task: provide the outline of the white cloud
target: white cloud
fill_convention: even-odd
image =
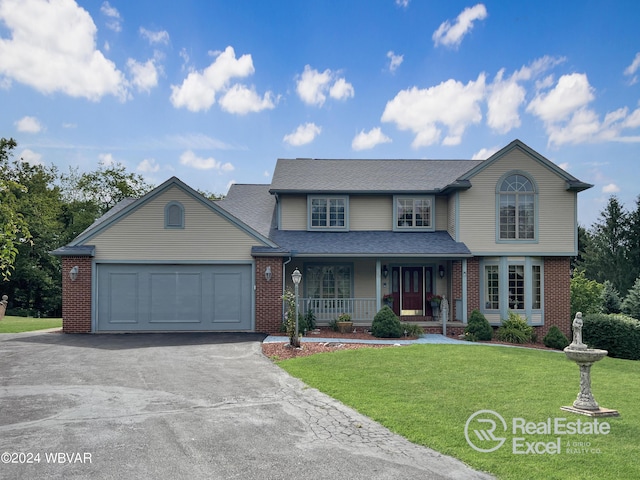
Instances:
[[[487,102],[488,109],[487,114],[487,123],[489,127],[501,134],[508,133],[511,129],[519,127],[521,124],[519,113],[520,106],[524,103],[526,94],[525,88],[518,84],[516,80],[515,75],[506,80],[502,79],[504,68],[498,74],[490,87]]]
[[[501,147],[493,147],[489,148],[483,148],[481,149],[472,156],[472,160],[484,160],[490,157],[497,152],[500,148]]]
[[[354,87],[343,78],[338,78],[330,89],[330,97],[339,100],[344,100],[349,98],[354,97],[355,93]]]
[[[395,0],[396,5],[405,8],[407,8],[410,2],[410,0]]]
[[[328,69],[321,73],[307,65],[306,65],[302,74],[298,77],[296,88],[299,97],[304,103],[320,107],[326,100],[327,92],[333,99],[343,100],[354,96],[355,92],[353,85],[348,82],[343,78],[337,78],[337,74]]]
[[[167,45],[169,42],[169,36],[168,32],[163,30],[157,31],[151,31],[141,26],[139,30],[140,35],[144,38],[151,44],[162,44]]]
[[[613,182],[602,187],[602,193],[613,194],[611,193],[616,193],[620,191],[620,188],[615,184]]]
[[[24,149],[20,155],[21,161],[28,163],[31,165],[43,165],[43,162],[41,161],[42,155],[33,151],[29,149]]]
[[[357,151],[362,150],[369,149],[373,148],[379,144],[392,142],[391,138],[390,138],[383,134],[380,127],[376,127],[365,133],[363,130],[355,136],[352,142],[352,149]]]
[[[638,79],[636,73],[640,67],[640,52],[638,52],[634,58],[631,64],[624,70],[624,74],[631,77],[629,84],[632,85],[637,83]]]
[[[121,32],[121,17],[118,10],[110,5],[108,1],[104,1],[102,5],[100,10],[103,15],[107,16],[109,20],[108,20],[106,24],[108,28],[116,32]]]
[[[104,165],[107,166],[113,165],[117,163],[112,154],[108,153],[109,154],[98,154],[99,162]]]
[[[312,142],[315,138],[315,137],[321,133],[321,127],[316,126],[314,123],[306,123],[306,124],[298,126],[295,131],[284,136],[283,141],[293,146],[299,146],[307,144]]]
[[[528,105],[527,110],[540,118],[545,122],[557,122],[565,120],[577,110],[585,106],[594,99],[593,89],[589,83],[586,74],[581,74],[575,73],[561,76],[555,88],[546,93],[539,93]]]
[[[389,51],[388,53],[387,51],[387,56],[390,60],[389,67],[389,71],[393,73],[394,72],[396,71],[398,67],[402,64],[403,60],[403,55],[396,55],[393,51]]]
[[[400,91],[393,99],[387,102],[385,109],[381,118],[382,122],[394,122],[399,129],[411,131],[416,135],[411,145],[415,148],[431,145],[440,141],[441,133],[440,125],[447,128],[446,137],[442,141],[442,145],[456,145],[461,142],[461,138],[467,126],[479,123],[482,118],[480,103],[484,98],[485,92],[485,74],[480,74],[476,81],[469,81],[466,85],[452,79],[446,81],[436,86],[424,89],[413,88]]]
[[[145,173],[154,173],[159,171],[160,167],[157,163],[155,159],[143,159],[138,165],[136,169],[137,171]]]
[[[223,164],[222,162],[216,160],[212,157],[207,158],[199,157],[191,150],[186,150],[180,157],[180,164],[186,166],[200,170],[216,170],[222,172],[229,172],[235,170],[232,164],[227,162]]]
[[[0,38],[0,75],[30,86],[43,93],[61,92],[73,97],[82,97],[95,101],[106,95],[113,95],[123,100],[127,98],[127,85],[124,75],[96,47],[96,27],[89,13],[72,1],[16,0],[3,0],[0,4],[0,20],[11,33],[11,38]]]
[[[179,108],[183,107],[194,112],[208,109],[215,103],[216,95],[227,90],[232,78],[243,78],[255,73],[251,55],[245,54],[236,60],[234,48],[228,46],[223,53],[215,53],[215,61],[202,71],[191,71],[180,86],[172,85],[171,101],[174,107]]]
[[[622,130],[626,128],[635,128],[640,125],[640,113],[636,110],[629,115],[627,107],[622,108],[606,113],[602,121],[594,110],[588,107],[595,97],[593,88],[589,83],[586,74],[571,74],[562,76],[554,87],[547,92],[538,93],[527,107],[527,111],[540,118],[543,122],[549,138],[549,144],[556,145],[601,142],[605,141],[640,142],[640,137],[624,136]]]
[[[242,115],[252,112],[259,112],[266,109],[271,109],[275,108],[271,92],[266,92],[262,98],[256,92],[254,88],[249,88],[243,85],[237,84],[231,87],[224,95],[219,102],[222,109],[230,113]]]
[[[460,13],[453,24],[448,20],[442,23],[432,36],[435,46],[442,45],[455,47],[459,46],[466,34],[472,30],[475,21],[483,19],[487,17],[487,12],[484,4],[478,4],[474,6],[466,8]]]
[[[16,127],[19,132],[32,133],[39,133],[44,128],[36,117],[26,116],[15,122]]]
[[[138,91],[142,91],[149,92],[150,90],[158,85],[158,71],[153,59],[149,59],[144,63],[140,63],[133,59],[129,58],[127,64],[133,78],[131,81],[132,85],[136,87]]]
[[[567,171],[569,170],[570,164],[568,162],[564,162],[559,164],[558,163],[558,168],[559,167],[564,170]]]

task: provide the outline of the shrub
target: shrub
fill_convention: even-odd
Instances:
[[[491,340],[493,333],[493,329],[483,314],[479,310],[475,309],[471,314],[467,325],[464,331],[466,339],[472,341],[486,341]]]
[[[501,341],[520,344],[531,342],[533,331],[533,327],[529,326],[526,321],[516,314],[510,311],[508,319],[504,319],[501,326],[497,329],[497,338]]]
[[[543,339],[543,342],[546,347],[553,348],[558,350],[562,350],[569,345],[569,341],[562,331],[556,326],[552,326],[547,333]]]
[[[305,314],[303,319],[304,323],[304,328],[308,331],[310,331],[316,329],[316,318],[313,309],[309,309],[306,314]]]
[[[418,337],[424,334],[424,330],[421,326],[414,323],[401,323],[401,326],[403,333],[406,332],[406,335],[410,337]]]
[[[590,314],[583,317],[583,342],[592,348],[606,349],[611,357],[634,360],[640,360],[640,321],[622,314]]]
[[[602,305],[602,293],[603,285],[593,280],[586,278],[584,270],[576,269],[573,273],[570,285],[570,298],[571,318],[575,317],[576,312],[582,312],[584,316],[589,313],[596,313],[601,311]]]
[[[396,315],[394,313],[388,306],[384,306],[375,316],[372,325],[372,333],[375,337],[394,338],[398,338],[402,336],[403,331],[402,326]]]
[[[329,322],[329,325],[328,325],[331,330],[337,332],[339,331],[338,325],[337,324],[338,320],[334,318],[334,319]]]

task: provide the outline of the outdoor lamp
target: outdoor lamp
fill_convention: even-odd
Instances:
[[[272,273],[271,268],[270,266],[267,266],[264,274],[267,282],[270,281],[272,277]]]
[[[384,265],[382,270],[382,274],[384,278],[387,278],[388,276],[388,269],[387,265]]]
[[[302,275],[297,266],[292,275],[292,279],[294,283],[295,295],[295,307],[296,305],[295,314],[295,339],[293,344],[292,342],[292,346],[298,347],[300,346],[299,339],[299,311],[298,294],[298,290]]]
[[[298,286],[300,283],[302,276],[302,275],[298,268],[296,268],[292,274],[292,279],[294,283],[295,286]]]
[[[76,264],[76,266],[72,267],[69,272],[69,276],[71,280],[71,281],[75,281],[77,278],[79,272],[79,268]]]
[[[439,275],[441,279],[443,279],[445,275],[445,272],[444,265],[440,264],[442,265],[439,265]]]

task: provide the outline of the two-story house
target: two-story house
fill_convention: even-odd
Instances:
[[[63,258],[63,329],[68,332],[155,331],[254,331],[272,333],[279,331],[283,315],[282,293],[292,287],[291,274],[297,268],[301,271],[300,304],[302,313],[312,309],[320,325],[348,312],[356,325],[370,325],[376,312],[388,301],[402,321],[418,322],[432,333],[460,334],[472,310],[477,308],[496,326],[512,311],[521,315],[543,335],[552,324],[570,333],[570,258],[577,253],[577,193],[592,186],[578,180],[516,139],[486,160],[357,160],[279,159],[270,185],[233,185],[224,200],[211,202],[174,177],[140,199],[120,203],[72,242],[53,253]],[[449,305],[447,323],[430,298],[443,295]]]

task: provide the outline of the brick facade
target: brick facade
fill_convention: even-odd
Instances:
[[[255,311],[255,331],[263,333],[274,334],[279,332],[282,321],[282,308],[283,262],[281,257],[255,257],[256,270]],[[266,266],[270,266],[272,275],[271,279],[268,282],[265,277]]]
[[[538,328],[538,340],[541,341],[548,331],[551,326],[556,325],[570,340],[572,337],[571,326],[572,322],[570,304],[570,282],[571,278],[570,267],[570,258],[566,257],[546,257],[544,260],[544,300],[545,322],[544,326]]]
[[[92,269],[92,264],[91,257],[79,257],[70,256],[62,258],[62,292],[63,300],[62,304],[63,330],[64,333],[91,333],[91,328],[92,294],[91,295]],[[78,266],[78,275],[75,281],[72,281],[69,276],[69,272],[74,266]]]

